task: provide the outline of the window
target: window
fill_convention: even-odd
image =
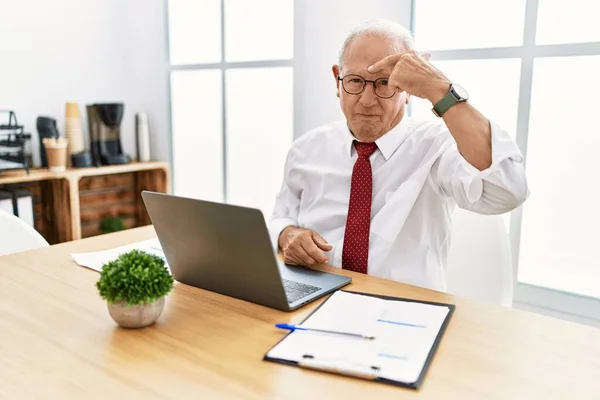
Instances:
[[[525,12],[525,0],[484,1],[478,0],[454,0],[450,1],[438,0],[415,0],[414,29],[419,34],[415,36],[415,43],[418,48],[430,50],[448,50],[505,47],[523,45],[523,28]]]
[[[600,225],[600,190],[596,189],[600,167],[597,160],[600,143],[600,133],[595,116],[597,112],[595,99],[600,90],[600,55],[594,56],[548,57],[534,60],[528,142],[528,174],[530,185],[536,190],[530,202],[524,206],[521,240],[519,279],[524,282],[594,297],[600,297],[600,262],[596,249],[598,245],[597,229]],[[578,71],[569,75],[566,71]]]
[[[572,0],[568,3],[558,0],[539,0],[538,11],[536,37],[536,44],[558,44],[575,43],[596,42],[600,41],[600,29],[598,29],[598,17],[599,9],[597,0]]]
[[[285,160],[293,133],[293,92],[291,84],[293,76],[292,67],[275,67],[271,68],[232,69],[227,71],[227,142],[235,144],[227,147],[227,167],[228,175],[227,186],[228,200],[233,203],[246,205],[258,208],[264,208],[269,214],[274,206],[276,193],[281,185]]]
[[[171,72],[171,103],[173,162],[174,166],[173,183],[177,195],[201,198],[212,201],[223,201],[223,146],[222,135],[223,129],[222,116],[222,95],[221,91],[222,71],[217,69],[207,70],[184,70]]]
[[[255,0],[251,2],[240,0],[168,0],[168,5],[173,181],[174,193],[178,195],[257,208],[268,218],[272,210],[282,179],[285,157],[293,139],[293,0]]]
[[[413,30],[418,50],[432,53],[431,61],[469,91],[472,103],[488,116],[515,133],[515,137],[525,157],[531,194],[524,206],[512,213],[511,238],[520,287],[535,287],[537,301],[528,296],[528,302],[543,302],[544,293],[564,296],[565,301],[582,296],[600,299],[600,263],[596,254],[597,228],[600,224],[599,191],[595,189],[599,168],[595,161],[600,142],[600,132],[597,128],[595,98],[600,89],[600,31],[597,27],[597,0],[581,0],[566,2],[555,0],[510,0],[494,2],[483,2],[475,0],[413,0]],[[411,114],[425,116],[430,112],[431,104],[418,101],[411,105]]]

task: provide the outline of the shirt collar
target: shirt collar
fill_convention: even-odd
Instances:
[[[379,150],[382,154],[386,161],[393,155],[403,142],[407,135],[408,125],[407,117],[403,117],[399,124],[385,134],[375,142]],[[346,153],[352,156],[354,150],[353,141],[357,140],[346,125],[345,143],[344,144]]]

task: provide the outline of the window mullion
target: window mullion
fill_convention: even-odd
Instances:
[[[530,115],[531,94],[532,88],[535,41],[538,5],[538,0],[527,0],[526,7],[523,41],[525,52],[521,60],[521,71],[519,95],[517,121],[516,141],[522,153],[526,164],[529,121]],[[518,280],[518,271],[522,222],[522,207],[520,207],[511,213],[510,236],[514,274],[513,278],[515,285]]]
[[[228,172],[227,174],[227,106],[226,83],[226,71],[227,69],[225,65],[226,61],[225,36],[225,0],[221,0],[221,33],[220,31],[221,37],[221,75],[222,121],[222,133],[223,155],[222,159],[223,177],[223,199],[226,204],[228,199],[227,192]]]

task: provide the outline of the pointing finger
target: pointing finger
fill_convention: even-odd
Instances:
[[[386,68],[394,66],[402,54],[401,52],[401,54],[397,54],[388,56],[384,58],[376,63],[372,65],[367,68],[368,72],[372,73],[376,73]]]

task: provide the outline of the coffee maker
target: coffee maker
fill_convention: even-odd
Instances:
[[[120,132],[120,127],[124,111],[124,104],[120,103],[99,103],[86,106],[90,138],[90,145],[94,163],[97,166],[119,164],[128,164],[131,160],[130,156],[123,153],[121,145]]]

